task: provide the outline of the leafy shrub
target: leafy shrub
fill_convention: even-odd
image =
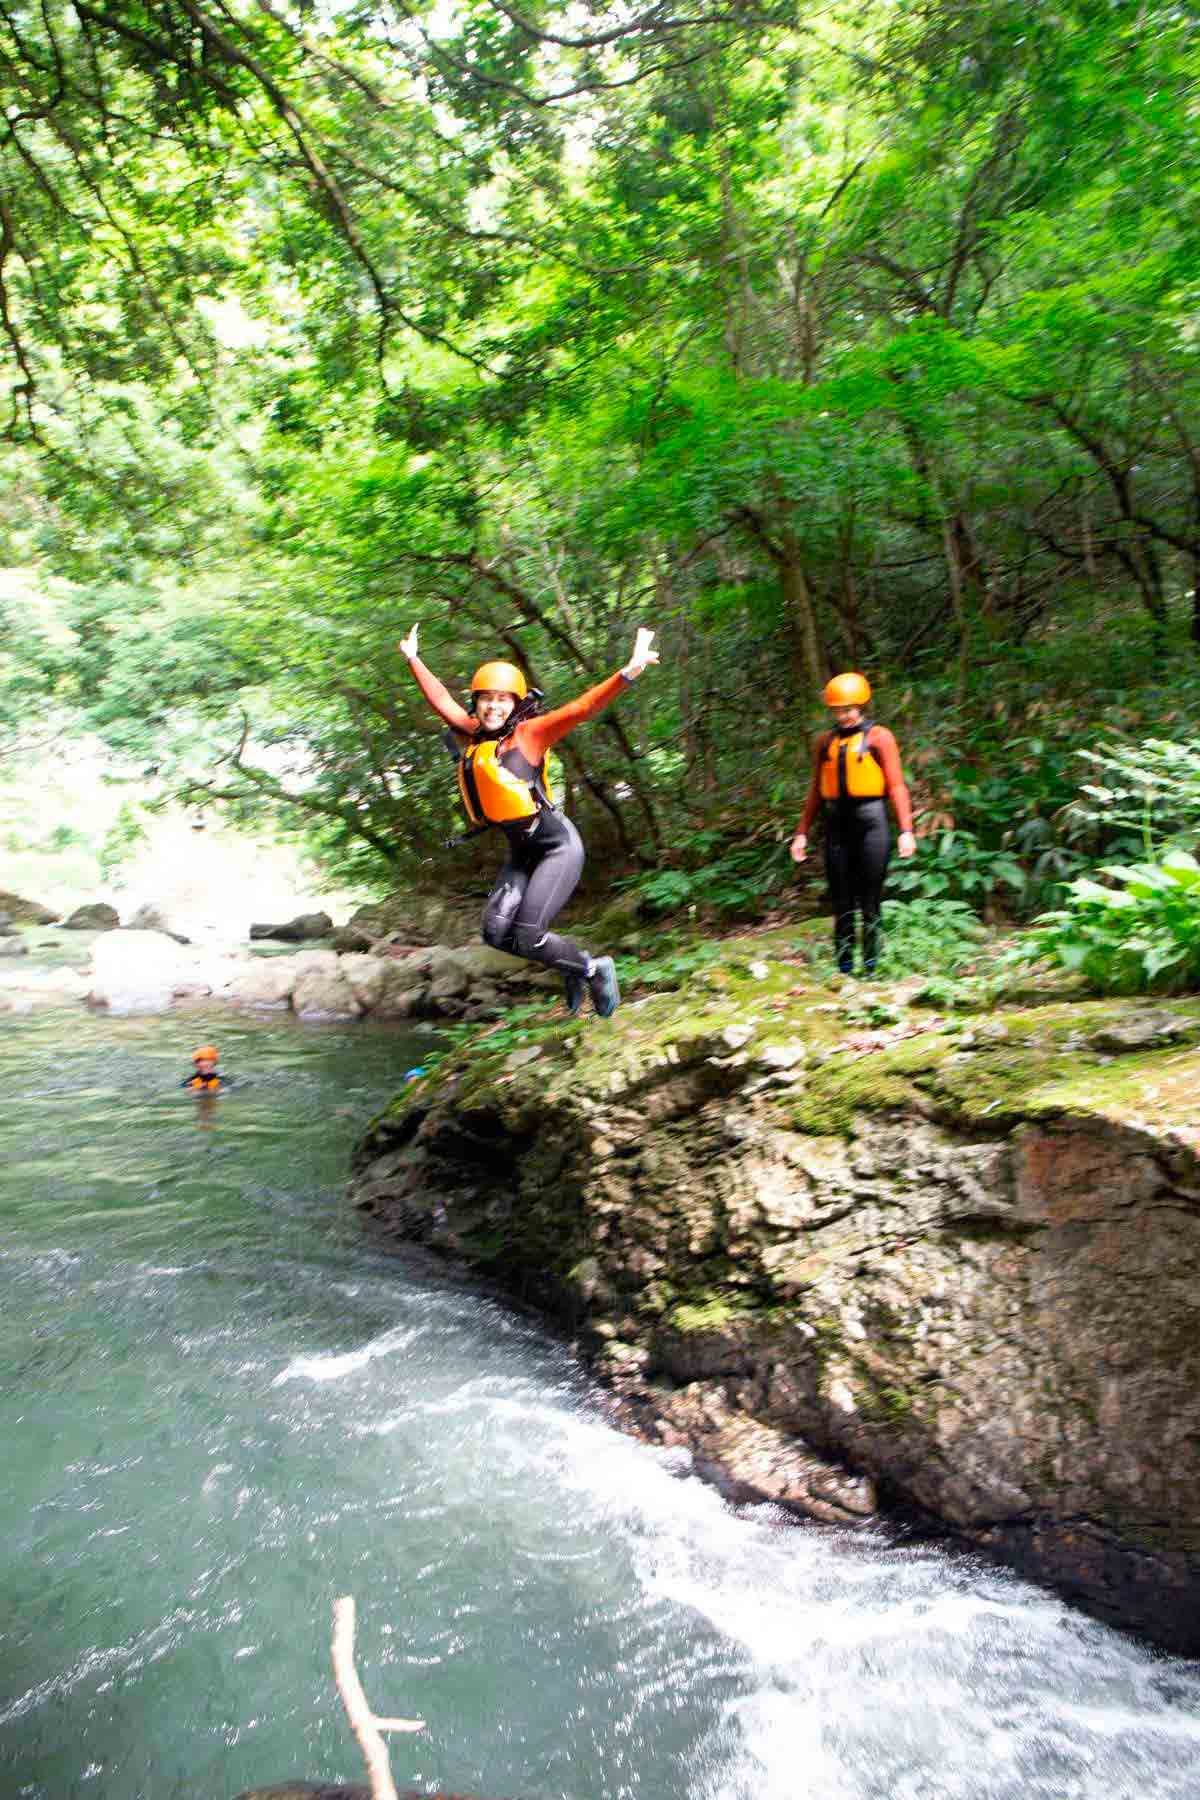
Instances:
[[[913,972],[955,974],[977,956],[988,935],[971,907],[962,900],[935,899],[910,901],[885,900],[882,910],[883,934],[878,969],[880,976],[893,979]]]
[[[719,914],[760,913],[765,895],[779,887],[790,867],[786,845],[774,844],[769,850],[754,842],[738,845],[706,861],[724,840],[720,832],[700,831],[688,838],[678,851],[691,866],[653,870],[634,878],[627,886],[656,913],[667,914],[694,905]]]
[[[924,839],[916,857],[904,862],[893,862],[888,879],[893,893],[910,900],[964,901],[979,909],[1003,886],[1018,897],[1028,884],[1028,873],[1010,851],[984,848],[973,831],[951,827]]]
[[[1154,856],[1156,845],[1200,833],[1200,747],[1195,742],[1148,738],[1137,744],[1105,744],[1098,751],[1082,750],[1077,753],[1095,768],[1098,780],[1082,785],[1081,796],[1067,809],[1068,826],[1092,828],[1110,842],[1115,833],[1133,833],[1141,842],[1145,856]]]
[[[1111,887],[1084,876],[1069,884],[1065,906],[1038,919],[1032,947],[1067,970],[1080,973],[1096,991],[1108,994],[1183,991],[1200,986],[1200,862],[1186,850],[1173,849],[1157,863],[1105,865],[1100,872],[1112,881]]]

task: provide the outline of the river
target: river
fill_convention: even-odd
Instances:
[[[620,1437],[601,1420],[565,1350],[487,1298],[381,1252],[339,1204],[353,1138],[430,1040],[380,1027],[323,1028],[211,1015],[119,1020],[60,1011],[0,1021],[0,1522],[7,1553],[0,1645],[0,1796],[7,1800],[217,1800],[288,1777],[364,1778],[328,1670],[331,1600],[346,1591],[359,1601],[359,1671],[378,1711],[425,1718],[425,1733],[391,1740],[398,1786],[537,1800],[1194,1800],[1200,1792],[1200,1667],[1153,1654],[1008,1574],[936,1548],[783,1523],[767,1508],[732,1511],[672,1458]],[[191,1047],[212,1032],[239,1085],[213,1102],[179,1091]]]

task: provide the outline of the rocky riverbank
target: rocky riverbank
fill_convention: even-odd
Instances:
[[[389,1020],[487,1021],[539,988],[560,989],[561,983],[550,973],[478,943],[478,906],[411,899],[364,908],[327,943],[287,953],[257,953],[239,945],[193,944],[167,929],[120,928],[109,919],[64,939],[67,928],[11,931],[12,961],[0,971],[0,1012],[24,1012],[40,1006],[85,1003],[117,1013],[154,1012],[197,1000],[256,1010],[290,1010],[311,1021],[338,1021],[368,1016]],[[75,950],[80,952],[65,966],[47,966]],[[285,927],[258,928],[286,933],[305,920]]]
[[[733,1493],[843,1524],[900,1508],[955,1533],[1168,1647],[1200,1654],[1200,1103],[1200,1001],[1102,1002],[1036,995],[988,1014],[947,1020],[880,989],[877,1026],[864,1024],[862,991],[835,990],[814,973],[800,933],[777,932],[725,944],[720,960],[675,991],[632,1001],[611,1022],[555,1022],[516,1048],[479,1041],[404,1091],[359,1145],[350,1198],[394,1237],[461,1259],[566,1323],[636,1429],[660,1442],[683,1445]]]

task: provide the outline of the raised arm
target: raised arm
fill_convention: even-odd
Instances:
[[[478,731],[478,721],[452,697],[446,687],[421,661],[417,648],[418,628],[415,624],[399,645],[426,700],[443,721],[457,731],[472,735]]]
[[[526,721],[518,727],[517,735],[522,754],[535,764],[539,763],[549,749],[578,725],[594,717],[607,707],[618,694],[641,675],[646,667],[659,661],[659,653],[651,648],[654,632],[639,627],[632,657],[623,668],[573,701]]]

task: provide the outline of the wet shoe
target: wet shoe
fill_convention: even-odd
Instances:
[[[606,1018],[613,1014],[620,1002],[620,990],[613,958],[605,956],[595,960],[593,972],[588,978],[587,984],[591,994],[594,1010],[598,1016]]]
[[[568,1013],[577,1014],[580,1010],[587,987],[587,980],[582,974],[574,971],[565,971],[564,976],[565,1002]]]

